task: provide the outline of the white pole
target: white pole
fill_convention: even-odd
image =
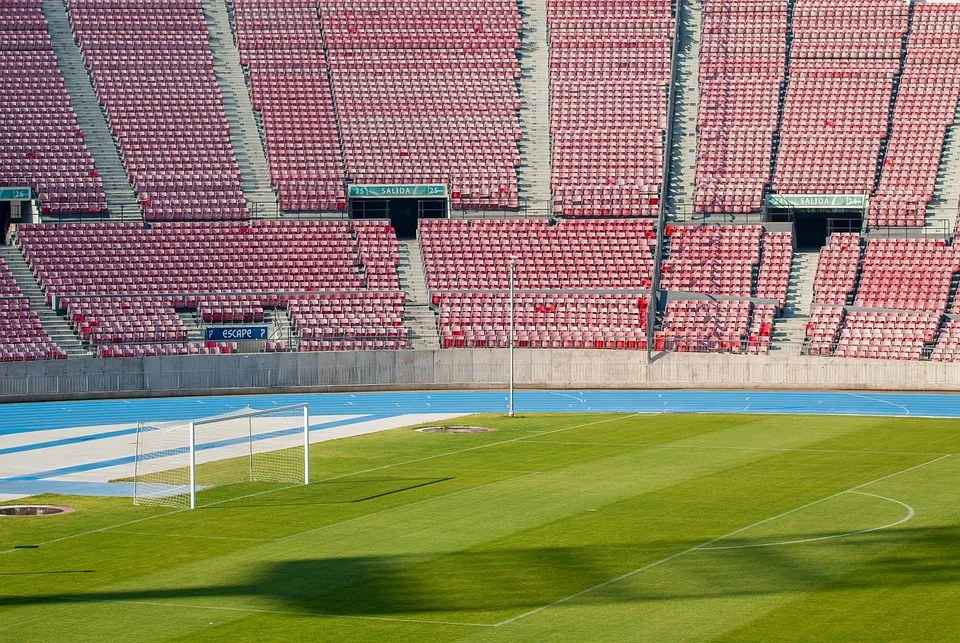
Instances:
[[[515,417],[514,404],[514,382],[515,372],[514,363],[515,327],[515,270],[516,258],[512,255],[510,259],[509,282],[509,305],[510,309],[509,313],[510,321],[509,344],[509,404],[508,413],[509,417]]]
[[[310,446],[309,429],[309,410],[306,404],[303,408],[303,424],[304,432],[303,436],[304,444],[304,484],[309,484],[310,474],[309,451]]]
[[[196,451],[195,428],[194,422],[190,422],[189,429],[189,489],[190,509],[195,509],[196,505]]]

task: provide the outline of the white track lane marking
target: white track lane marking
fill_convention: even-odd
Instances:
[[[728,546],[700,547],[704,551],[731,550],[782,546],[809,543],[830,540],[874,532],[898,526],[912,519],[915,514],[914,508],[904,502],[883,496],[856,491],[852,491],[848,493],[874,497],[900,505],[907,510],[907,515],[898,521],[881,526],[847,533],[787,541]]]
[[[754,523],[717,537],[648,564],[644,566],[552,602],[497,623],[498,627],[509,624],[586,595],[603,588],[627,579],[646,571],[686,555],[703,549],[723,540],[739,534],[756,527],[773,521],[836,497],[843,494],[857,491],[863,488],[919,469],[941,461],[952,456],[948,454],[879,478],[864,483],[763,520]]]
[[[906,415],[910,415],[911,413],[909,409],[905,406],[891,401],[880,398],[877,398],[865,395],[852,393],[847,393],[848,396],[854,397],[867,400],[886,404],[902,409]]]

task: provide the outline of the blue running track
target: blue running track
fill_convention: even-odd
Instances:
[[[308,402],[312,415],[347,415],[363,417],[314,425],[312,431],[407,414],[432,413],[506,413],[507,399],[505,391],[471,391],[463,392],[270,395],[31,403],[0,405],[0,438],[27,433],[32,439],[13,446],[0,447],[0,456],[104,439],[135,433],[138,420],[155,422],[198,419],[250,407],[257,410]],[[668,391],[519,391],[516,395],[517,413],[566,412],[799,414],[960,418],[960,395],[821,392]],[[38,493],[45,492],[127,495],[118,485],[54,482],[45,479],[126,463],[131,458],[117,458],[14,478],[0,474],[0,493]],[[101,425],[115,425],[99,433],[58,439],[44,438],[44,431]]]

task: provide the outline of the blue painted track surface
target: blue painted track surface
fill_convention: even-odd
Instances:
[[[303,403],[309,403],[312,415],[373,415],[379,417],[416,413],[506,413],[507,397],[504,391],[469,391],[464,392],[268,395],[109,400],[97,401],[25,403],[0,405],[0,436],[26,432],[129,422],[134,428],[138,420],[155,421],[187,420],[211,416],[248,407],[259,409]],[[809,392],[664,391],[520,391],[515,394],[517,413],[624,412],[807,414],[934,417],[960,417],[960,394],[918,394]]]
[[[15,446],[0,446],[0,455],[18,454],[135,433],[138,420],[153,422],[197,419],[249,407],[259,410],[308,402],[312,416],[362,416],[351,419],[325,422],[311,426],[312,431],[407,414],[438,413],[506,413],[508,397],[504,391],[467,391],[463,392],[267,395],[31,403],[0,405],[0,438],[16,435],[20,438]],[[572,412],[805,414],[867,416],[960,418],[960,395],[822,392],[673,391],[519,391],[516,395],[516,413]],[[49,478],[120,464],[132,459],[128,456],[16,477],[0,475],[0,493],[40,493],[46,491],[92,495],[127,495],[115,485],[53,481]],[[63,428],[104,426],[104,431],[70,437],[45,437],[45,432]]]

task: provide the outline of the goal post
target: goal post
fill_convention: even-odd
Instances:
[[[310,475],[309,456],[309,409],[307,403],[262,410],[245,409],[217,416],[180,422],[138,423],[134,481],[134,504],[196,508],[197,492],[231,484],[256,482],[308,484]]]

